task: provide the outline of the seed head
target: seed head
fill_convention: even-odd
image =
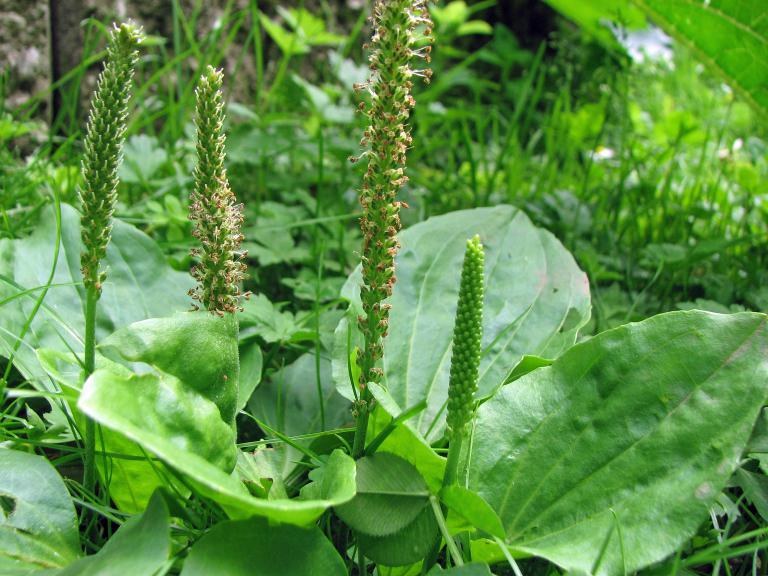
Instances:
[[[242,205],[236,203],[236,198],[229,186],[224,166],[225,152],[225,138],[223,130],[224,112],[221,88],[223,80],[222,72],[209,66],[201,77],[196,92],[197,164],[194,174],[195,178],[194,189],[190,197],[190,219],[196,224],[192,235],[199,240],[201,246],[191,251],[192,256],[198,258],[198,263],[192,268],[192,274],[199,284],[189,292],[193,299],[201,303],[209,312],[221,315],[239,310],[240,284],[244,277],[246,268],[242,260],[247,255],[239,250],[243,237],[240,231],[243,220]]]
[[[380,303],[391,296],[395,282],[395,256],[399,247],[397,234],[401,227],[399,213],[402,203],[396,201],[398,191],[408,181],[405,172],[407,151],[412,143],[408,121],[415,102],[411,94],[412,76],[421,76],[428,80],[430,71],[412,68],[412,63],[418,59],[429,61],[429,47],[417,47],[421,36],[429,36],[430,22],[425,0],[375,0],[372,19],[374,32],[370,44],[371,54],[369,60],[371,74],[367,82],[356,86],[357,90],[368,93],[370,103],[361,105],[360,109],[370,121],[361,142],[365,149],[359,158],[368,159],[360,196],[363,213],[360,223],[363,239],[361,300],[364,313],[358,322],[366,343],[360,362],[361,369],[360,384],[363,388],[369,381],[380,381],[380,375],[374,368],[382,353],[381,341],[387,334],[389,309]]]
[[[79,191],[82,206],[81,231],[84,250],[81,256],[81,270],[85,286],[95,288],[99,294],[106,274],[99,270],[100,261],[104,258],[111,235],[111,221],[117,200],[118,167],[121,160],[127,122],[127,111],[133,74],[138,58],[138,47],[143,36],[142,30],[131,23],[126,23],[112,28],[108,42],[106,63],[99,77],[96,91],[91,103],[91,111],[86,131],[82,169],[83,182]]]

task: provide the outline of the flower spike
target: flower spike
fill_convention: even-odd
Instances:
[[[247,254],[239,250],[243,237],[241,231],[243,206],[236,203],[236,198],[229,185],[224,165],[225,153],[225,137],[223,132],[224,108],[221,88],[223,80],[222,72],[209,66],[202,75],[196,90],[197,164],[194,174],[195,184],[190,199],[190,219],[196,224],[192,235],[200,241],[201,247],[192,249],[190,254],[200,260],[192,269],[193,276],[199,284],[189,292],[192,298],[202,304],[206,310],[221,316],[239,310],[240,284],[245,275],[246,266],[242,261]]]
[[[122,149],[125,137],[131,86],[135,67],[138,61],[138,47],[143,36],[141,28],[128,22],[112,29],[108,42],[106,64],[99,77],[84,140],[84,157],[82,163],[83,184],[79,190],[82,208],[81,232],[84,249],[81,255],[81,270],[85,287],[96,291],[96,299],[100,295],[105,273],[99,269],[111,237],[111,221],[117,200],[118,168],[122,158]]]

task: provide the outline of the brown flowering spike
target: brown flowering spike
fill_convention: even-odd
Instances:
[[[229,186],[224,166],[225,150],[225,137],[223,132],[224,110],[221,90],[223,73],[209,66],[201,77],[196,91],[197,163],[195,171],[195,186],[190,198],[190,218],[195,224],[194,236],[199,240],[201,247],[192,250],[191,254],[200,261],[192,268],[192,274],[199,284],[189,292],[193,299],[201,303],[209,312],[221,315],[239,310],[240,284],[244,277],[246,267],[242,260],[246,253],[239,251],[243,237],[240,231],[243,220],[242,205],[237,204],[235,196]]]
[[[375,0],[372,19],[374,33],[370,43],[371,53],[369,60],[371,73],[369,81],[355,87],[369,94],[369,103],[360,107],[370,121],[360,144],[366,148],[361,157],[368,161],[360,196],[363,213],[361,224],[363,242],[361,299],[364,314],[359,318],[359,325],[365,340],[365,345],[358,358],[361,370],[359,385],[363,391],[368,382],[379,382],[382,372],[375,367],[382,355],[382,340],[388,333],[389,305],[382,302],[392,295],[395,278],[394,259],[399,246],[396,236],[400,228],[399,211],[402,203],[396,201],[398,190],[408,181],[405,172],[407,151],[411,143],[409,117],[415,103],[411,93],[413,76],[420,76],[428,80],[431,70],[414,69],[411,65],[415,58],[429,61],[430,46],[424,43],[431,33],[431,23],[425,0]]]

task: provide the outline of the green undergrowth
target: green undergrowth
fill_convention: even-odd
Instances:
[[[444,2],[431,8],[435,41],[429,85],[414,80],[407,177],[397,195],[404,204],[391,309],[382,318],[383,356],[361,366],[371,305],[360,298],[363,210],[358,199],[367,164],[359,140],[367,121],[354,86],[369,76],[361,44],[370,33],[366,9],[347,8],[337,15],[325,4],[226,3],[214,26],[200,1],[191,8],[173,0],[168,38],[145,31],[127,123],[112,240],[104,260],[107,278],[96,318],[97,359],[93,377],[81,378],[87,296],[80,277],[78,192],[85,123],[78,88],[103,55],[108,25],[85,21],[83,64],[68,75],[65,108],[50,127],[40,120],[47,92],[12,110],[0,99],[0,290],[0,574],[45,574],[268,574],[490,574],[763,574],[768,563],[768,429],[762,407],[765,399],[768,230],[768,135],[762,117],[701,63],[697,52],[675,43],[668,58],[640,60],[565,21],[538,49],[525,49],[508,27],[485,21],[495,2]],[[197,238],[189,213],[196,172],[195,89],[206,66],[224,68],[226,175],[210,181],[227,183],[241,205],[246,299],[228,303],[225,318],[189,312]],[[479,367],[459,409],[472,423],[454,434],[447,427],[451,354],[464,249],[475,233],[486,254]],[[87,425],[95,421],[97,487],[82,477]],[[154,412],[160,404],[175,414],[171,422]],[[34,489],[15,469],[37,477]]]

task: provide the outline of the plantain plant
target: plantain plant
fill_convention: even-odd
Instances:
[[[259,376],[246,369],[254,349],[238,347],[238,327],[245,254],[240,250],[243,215],[226,177],[222,73],[207,67],[198,82],[196,119],[198,159],[190,210],[198,241],[191,294],[199,309],[121,323],[92,350],[91,369],[81,390],[66,376],[67,350],[38,347],[37,356],[17,365],[33,383],[40,371],[58,384],[53,393],[72,399],[66,410],[102,425],[98,464],[103,491],[126,513],[135,513],[97,554],[81,558],[72,502],[60,478],[44,458],[0,448],[0,495],[31,504],[0,522],[0,572],[33,573],[42,566],[59,574],[98,574],[106,568],[136,574],[228,575],[460,574],[522,573],[518,559],[540,556],[568,571],[603,575],[626,574],[663,561],[662,571],[673,572],[686,564],[671,556],[698,528],[744,457],[767,394],[768,332],[765,314],[670,313],[621,327],[577,343],[578,332],[590,315],[589,286],[572,257],[551,234],[535,227],[521,211],[508,205],[449,213],[400,231],[398,192],[406,182],[406,153],[413,143],[409,127],[414,77],[430,77],[412,62],[429,58],[430,17],[424,0],[377,0],[373,5],[370,80],[357,88],[368,97],[362,108],[368,121],[360,160],[366,163],[361,192],[362,261],[342,289],[350,309],[335,331],[328,389],[349,408],[333,431],[316,430],[307,412],[294,415],[306,428],[290,433],[260,412],[264,386],[252,395]],[[255,451],[237,446],[237,413],[255,418],[266,438]],[[99,246],[113,209],[115,184],[113,175],[100,211],[98,242],[89,240],[94,219],[83,218],[84,244]],[[102,250],[86,269],[90,290],[117,291],[129,284],[123,276],[104,284],[98,263],[111,258]],[[175,275],[162,273],[162,284],[134,288],[133,297],[151,299],[178,288]],[[285,371],[284,404],[301,407],[291,391],[308,385],[299,368]],[[47,524],[30,522],[34,508],[56,510]],[[44,494],[25,491],[32,474],[51,488]],[[117,249],[129,245],[122,232],[114,239]]]
[[[86,292],[85,315],[84,356],[83,360],[85,377],[89,377],[95,369],[96,309],[107,273],[100,268],[111,238],[112,218],[117,200],[118,171],[127,124],[127,116],[133,75],[138,58],[138,47],[142,34],[140,29],[131,24],[124,24],[111,30],[108,44],[106,65],[99,78],[85,137],[82,167],[83,185],[80,191],[82,209],[81,226],[83,249],[80,260],[83,283]],[[92,420],[86,418],[84,470],[84,487],[91,493],[95,487],[95,427]]]

